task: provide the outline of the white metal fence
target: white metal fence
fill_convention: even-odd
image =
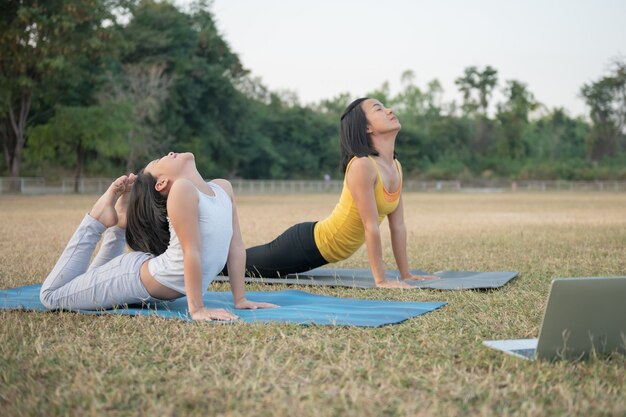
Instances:
[[[42,194],[47,192],[46,189],[45,179],[38,177],[16,177],[18,178],[8,177],[4,178],[0,176],[0,194],[14,193],[17,194]]]
[[[586,191],[626,192],[626,181],[506,181],[502,180],[486,181],[424,181],[406,180],[403,185],[403,192],[512,192],[535,191],[559,191],[563,192]],[[43,177],[22,177],[14,178],[0,177],[0,194],[21,194],[25,195],[48,194],[67,194],[77,192],[81,194],[102,194],[112,181],[112,178],[82,178],[76,186],[74,178],[66,178],[56,182],[47,182]],[[327,181],[321,180],[246,180],[236,179],[231,181],[236,194],[279,194],[302,193],[333,193],[337,194],[341,191],[343,182],[338,180]]]

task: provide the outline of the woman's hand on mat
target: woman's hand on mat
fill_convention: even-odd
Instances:
[[[400,280],[384,280],[386,281],[378,282],[376,283],[376,287],[381,288],[401,288],[410,289],[414,288],[414,287],[407,283]]]
[[[416,275],[410,274],[409,276],[401,278],[404,280],[414,281],[427,280],[438,280],[441,278],[440,277],[432,275]]]
[[[272,308],[276,308],[280,306],[274,304],[262,302],[256,302],[245,299],[242,300],[235,303],[235,308],[238,309],[255,309]]]
[[[214,320],[223,321],[231,321],[236,319],[239,317],[236,315],[231,313],[224,309],[210,309],[202,308],[190,314],[193,320],[203,320],[210,321]]]

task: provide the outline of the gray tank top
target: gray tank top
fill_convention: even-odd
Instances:
[[[230,197],[219,185],[209,182],[208,184],[215,196],[208,196],[198,190],[199,219],[198,223],[200,231],[202,260],[202,288],[204,293],[209,285],[218,273],[222,270],[226,263],[233,232],[232,227],[232,203]],[[168,218],[170,237],[169,246],[164,253],[150,260],[148,264],[149,272],[159,283],[180,293],[186,295],[184,280],[183,251],[177,236]]]

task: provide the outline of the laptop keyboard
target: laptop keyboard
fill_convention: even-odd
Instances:
[[[536,349],[532,348],[528,348],[530,349],[511,349],[511,353],[512,352],[530,359],[534,359],[536,351]]]

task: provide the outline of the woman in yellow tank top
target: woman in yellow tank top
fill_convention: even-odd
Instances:
[[[301,223],[291,227],[272,242],[247,249],[246,269],[249,276],[280,277],[292,273],[303,272],[316,267],[348,258],[365,242],[371,269],[377,286],[391,288],[413,288],[403,280],[438,279],[432,276],[415,276],[410,273],[407,254],[406,232],[401,194],[402,184],[402,168],[395,154],[395,141],[401,126],[392,109],[384,107],[377,99],[363,98],[354,101],[346,109],[341,117],[341,162],[345,177],[341,197],[331,215],[322,221]],[[389,221],[393,252],[402,280],[390,281],[385,278],[381,239],[379,227],[385,216]]]

